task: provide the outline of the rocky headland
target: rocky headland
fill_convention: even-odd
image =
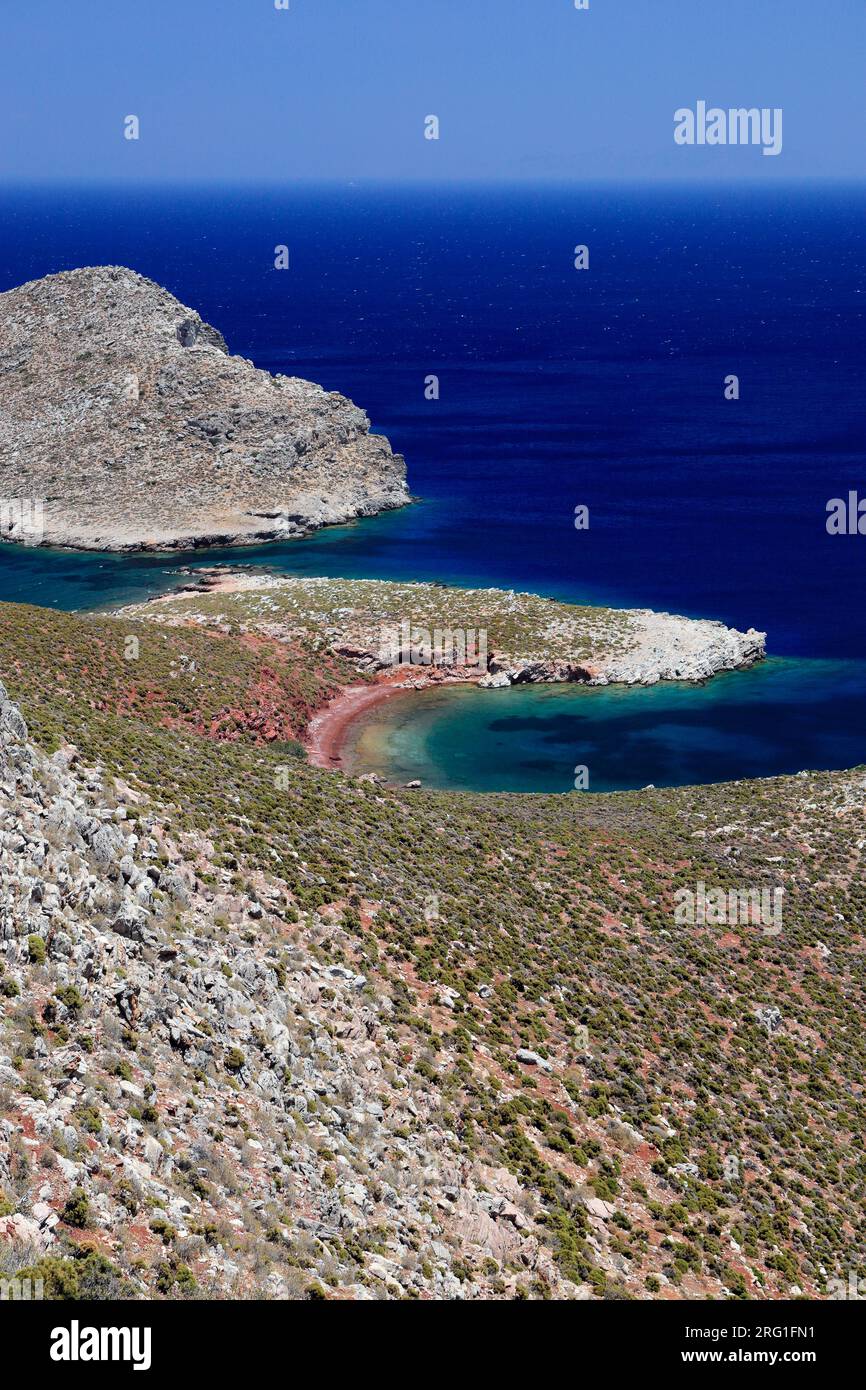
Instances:
[[[433,584],[315,578],[296,579],[222,568],[192,572],[180,591],[120,610],[121,618],[173,626],[199,625],[228,636],[260,637],[291,645],[301,641],[350,665],[370,683],[329,692],[325,703],[310,719],[304,738],[310,760],[322,767],[343,767],[343,749],[354,721],[373,706],[399,692],[443,683],[471,682],[483,689],[515,684],[573,682],[597,686],[613,683],[651,685],[663,680],[703,682],[719,672],[748,667],[765,656],[766,634],[751,629],[743,633],[714,621],[698,620],[647,610],[622,610],[566,604],[532,594],[492,589],[468,590]]]
[[[97,266],[51,275],[0,295],[0,499],[34,499],[43,503],[44,524],[35,541],[52,546],[119,551],[252,543],[302,535],[318,527],[399,507],[409,502],[405,464],[382,436],[371,434],[368,416],[349,400],[305,380],[261,371],[245,358],[230,355],[222,335],[158,284],[122,266]],[[6,521],[3,538],[29,540]]]
[[[224,569],[204,572],[177,592],[119,610],[121,616],[172,625],[194,623],[239,632],[258,632],[273,639],[291,641],[303,633],[368,674],[402,670],[409,680],[475,679],[484,687],[523,683],[558,682],[653,684],[661,680],[702,681],[722,671],[748,667],[766,656],[766,632],[734,630],[717,621],[694,619],[648,610],[615,609],[563,603],[533,594],[497,589],[465,589],[429,583],[284,577]],[[435,633],[445,634],[445,659],[436,658]],[[470,661],[453,660],[454,648],[469,650]],[[429,660],[424,658],[425,639],[417,634],[429,635]],[[400,638],[405,634],[414,640],[415,652]]]

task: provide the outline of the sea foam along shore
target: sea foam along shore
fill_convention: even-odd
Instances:
[[[343,657],[366,678],[365,685],[349,685],[323,708],[313,713],[304,740],[311,760],[321,767],[340,767],[348,730],[358,716],[395,693],[441,683],[472,682],[482,688],[527,683],[578,682],[593,685],[614,683],[651,685],[661,680],[704,681],[718,672],[748,667],[765,656],[766,634],[750,629],[743,633],[717,622],[643,610],[614,609],[567,604],[535,595],[495,589],[457,589],[434,584],[316,578],[291,578],[217,567],[192,572],[181,590],[119,611],[125,618],[174,625],[196,624],[292,644],[304,639],[314,652]],[[411,628],[484,633],[487,656],[481,665],[406,665],[382,636],[408,622]]]

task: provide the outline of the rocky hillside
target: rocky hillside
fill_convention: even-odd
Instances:
[[[346,914],[318,914],[301,928],[292,896],[276,876],[214,865],[215,848],[205,835],[173,835],[168,821],[128,786],[85,767],[71,747],[44,758],[29,743],[21,713],[0,686],[0,993],[4,1022],[0,1059],[0,1274],[42,1277],[51,1296],[222,1296],[458,1297],[479,1291],[502,1268],[495,1292],[513,1295],[524,1278],[579,1296],[532,1234],[519,1181],[504,1168],[469,1164],[434,1092],[405,1078],[405,1049],[393,1027],[401,1002],[333,955]]]
[[[43,499],[46,544],[113,550],[241,543],[298,535],[320,526],[401,506],[409,501],[404,462],[383,437],[370,434],[367,416],[347,399],[304,380],[258,371],[249,360],[229,355],[222,335],[157,284],[124,267],[102,266],[55,274],[0,295],[0,497]]]
[[[292,727],[302,732],[307,691],[291,664],[309,666],[309,648],[136,623],[137,656],[127,650],[131,624],[7,605],[0,627],[0,878],[0,1274],[32,1269],[54,1294],[367,1298],[825,1297],[832,1279],[866,1275],[864,1196],[864,877],[866,774],[860,771],[611,796],[472,796],[392,789],[306,767],[285,728],[237,718],[253,670],[268,671],[295,700]],[[699,884],[784,889],[783,929],[676,922],[673,894]]]

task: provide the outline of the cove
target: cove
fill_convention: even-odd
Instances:
[[[448,686],[398,695],[362,714],[348,731],[343,749],[343,765],[353,775],[376,772],[397,783],[420,779],[425,787],[456,791],[565,793],[574,790],[576,768],[586,766],[589,776],[588,793],[717,782],[854,766],[866,762],[866,662],[773,658],[750,670],[723,674],[700,686],[664,682],[652,687],[544,685],[481,691],[471,686]]]

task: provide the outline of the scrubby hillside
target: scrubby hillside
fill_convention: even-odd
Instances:
[[[124,658],[130,624],[8,606],[0,616],[0,672],[29,726],[4,698],[0,776],[2,1027],[0,1034],[0,1177],[4,1266],[40,1269],[53,1291],[415,1297],[822,1297],[830,1279],[865,1272],[863,1202],[864,771],[722,786],[592,797],[473,796],[391,790],[309,768],[289,744],[321,690],[303,687],[291,647],[281,646],[279,676],[293,715],[267,729],[221,713],[242,706],[256,667],[276,670],[274,653],[215,634],[138,624],[139,658]],[[676,925],[673,892],[697,885],[785,887],[783,930]]]

